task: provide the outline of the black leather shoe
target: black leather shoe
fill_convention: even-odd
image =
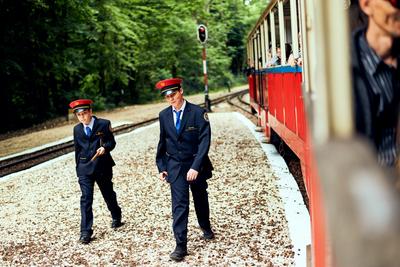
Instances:
[[[81,235],[79,241],[80,243],[85,244],[89,244],[91,240],[91,236],[89,235]]]
[[[177,245],[174,251],[170,254],[170,258],[175,261],[178,262],[183,260],[186,255],[188,255],[186,246],[179,246]]]
[[[208,230],[202,229],[203,233],[203,238],[206,240],[210,240],[214,239],[215,236],[212,230],[210,229]]]
[[[122,226],[123,224],[121,221],[121,219],[113,219],[112,221],[111,228],[115,228],[114,229]]]

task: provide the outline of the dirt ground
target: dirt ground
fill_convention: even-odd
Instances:
[[[7,135],[0,139],[0,157],[4,157],[53,142],[72,136],[72,128],[78,121],[71,115],[71,120],[67,121],[63,119],[46,124],[40,127],[36,126],[25,130],[7,134]],[[114,126],[126,122],[135,123],[152,118],[157,117],[159,112],[166,106],[165,102],[127,106],[123,108],[118,108],[113,110],[98,112],[93,111],[96,116],[109,119]],[[204,102],[204,94],[199,94],[195,95],[187,96],[188,101],[199,104]],[[219,97],[228,93],[228,90],[216,92],[210,94],[210,99]],[[248,85],[244,85],[233,88],[231,91],[237,91],[245,89]]]

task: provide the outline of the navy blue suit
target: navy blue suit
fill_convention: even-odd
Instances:
[[[90,136],[87,136],[84,131],[84,127],[82,123],[77,124],[74,128],[73,132],[74,138],[75,152],[76,170],[82,194],[80,202],[81,214],[81,234],[92,234],[93,219],[92,204],[93,200],[94,182],[97,183],[113,219],[121,219],[121,210],[117,202],[116,194],[113,189],[112,176],[112,168],[115,164],[109,152],[114,149],[116,143],[111,128],[110,120],[101,119],[94,117],[94,122],[92,131]],[[106,153],[93,160],[91,160],[101,146],[105,147]]]
[[[169,174],[166,178],[167,182],[170,183],[172,200],[173,224],[174,235],[178,245],[187,244],[187,228],[189,209],[189,186],[192,192],[195,209],[199,225],[202,229],[210,230],[209,207],[207,189],[208,185],[206,180],[212,176],[213,167],[208,156],[211,137],[211,130],[207,115],[204,109],[196,105],[186,102],[186,106],[184,110],[179,132],[177,133],[174,123],[172,107],[169,107],[160,112],[159,116],[160,128],[160,138],[157,150],[156,161],[159,173],[165,171]],[[186,180],[186,176],[189,169],[193,169],[199,172],[196,180],[190,183]]]

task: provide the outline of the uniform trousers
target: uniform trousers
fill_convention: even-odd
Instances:
[[[182,175],[179,175],[177,179],[170,185],[171,189],[172,204],[173,222],[173,230],[177,245],[186,245],[187,241],[187,229],[189,210],[189,186],[192,193],[196,215],[199,225],[202,229],[211,230],[209,216],[209,206],[207,189],[208,185],[206,180],[204,179],[197,180],[189,183],[186,179],[186,174]]]
[[[104,173],[85,176],[80,176],[79,179],[80,188],[82,193],[80,201],[81,217],[81,234],[92,234],[93,218],[93,213],[92,208],[94,187],[94,183],[96,182],[100,190],[113,219],[121,219],[121,210],[119,206],[118,206],[116,194],[113,189],[112,176],[112,172],[104,175]]]

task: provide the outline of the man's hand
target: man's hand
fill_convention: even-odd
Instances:
[[[97,149],[96,154],[92,157],[91,161],[93,161],[98,157],[105,154],[105,148],[103,147],[101,147]]]
[[[101,147],[97,149],[96,154],[98,154],[98,156],[100,156],[106,153],[104,152],[106,151],[104,147]]]
[[[198,171],[194,170],[195,169],[190,169],[187,174],[187,181],[194,181],[196,180],[198,175]]]
[[[165,171],[164,171],[159,174],[160,176],[159,177],[161,181],[166,182],[166,178],[168,175],[169,174]]]

